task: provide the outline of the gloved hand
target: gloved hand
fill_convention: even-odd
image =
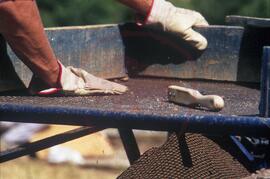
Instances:
[[[161,25],[164,31],[170,32],[179,36],[185,40],[190,44],[196,48],[200,50],[204,50],[207,46],[207,40],[200,34],[192,29],[192,27],[197,26],[208,26],[207,22],[201,14],[195,11],[190,10],[176,7],[171,3],[164,0],[153,0],[153,4],[151,9],[143,24],[154,28],[157,25]],[[140,22],[139,25],[143,25]]]
[[[60,71],[58,83],[59,83],[58,87],[52,88],[45,88],[40,85],[40,81],[36,78],[32,78],[29,87],[29,91],[33,94],[37,94],[42,96],[49,95],[60,95],[77,96],[81,96],[97,94],[122,94],[128,90],[126,86],[122,85],[99,78],[94,76],[90,74],[84,70],[79,68],[75,68],[71,66],[67,67],[64,66],[59,62]]]

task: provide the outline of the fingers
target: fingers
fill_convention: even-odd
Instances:
[[[85,78],[89,73],[82,69],[73,67],[71,66],[67,67],[67,69],[69,69],[72,73],[81,78],[85,79]]]
[[[199,50],[205,50],[208,44],[208,43],[205,37],[203,36],[199,33],[195,31],[191,28],[189,28],[189,29],[185,31],[183,38],[185,40],[191,45]]]
[[[81,79],[83,79],[84,83],[85,83],[84,87],[76,89],[75,92],[76,94],[81,95],[101,94],[121,94],[127,91],[128,90],[126,86],[97,77],[93,75],[82,69],[78,68],[71,67],[67,67],[72,73]]]
[[[77,89],[79,90],[75,90],[73,94],[73,95],[82,96],[99,95],[97,94],[104,95],[118,95],[123,94],[123,92],[111,90],[105,90],[97,89],[95,90],[91,89],[93,90],[85,89]]]
[[[64,67],[61,63],[62,74],[60,78],[61,78],[61,87],[57,88],[52,88],[48,87],[48,86],[35,92],[35,94],[37,94],[41,96],[82,96],[93,95],[102,94],[106,95],[117,94],[121,94],[127,91],[128,89],[126,86],[97,77],[80,68],[68,67]],[[32,86],[37,86],[38,82],[33,81],[31,85]]]
[[[198,19],[194,25],[194,27],[205,27],[209,26],[208,22],[203,18],[204,19]]]
[[[209,24],[203,16],[198,12],[194,11],[195,14],[193,15],[195,15],[197,20],[195,22],[194,26],[209,26]]]
[[[186,16],[192,24],[192,26],[207,26],[209,25],[205,18],[201,15],[202,14],[196,11],[182,8],[177,8],[177,11],[178,13]]]
[[[194,18],[194,24],[188,29],[184,32],[185,34],[184,39],[188,42],[193,46],[199,50],[205,50],[208,44],[206,38],[199,33],[193,30],[192,27],[202,27],[209,26],[208,22],[205,19],[199,12],[191,10],[185,10],[186,14],[188,11],[188,14]]]

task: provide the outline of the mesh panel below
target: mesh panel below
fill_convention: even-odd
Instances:
[[[153,148],[145,153],[131,166],[118,177],[121,179],[140,178],[147,179],[164,178],[168,179],[183,178],[241,178],[250,174],[244,166],[215,142],[211,139],[202,135],[196,134],[177,135],[173,133],[165,144],[158,148]]]

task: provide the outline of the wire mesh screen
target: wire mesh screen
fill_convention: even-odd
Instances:
[[[211,138],[197,134],[193,134],[177,135],[176,133],[172,133],[165,144],[158,148],[153,148],[145,153],[131,166],[118,177],[119,179],[128,178],[146,178],[148,179],[161,178],[171,179],[180,178],[240,178],[250,175],[249,171],[237,160],[228,152]]]

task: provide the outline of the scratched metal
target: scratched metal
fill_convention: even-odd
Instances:
[[[119,26],[117,25],[92,27],[93,26],[79,27],[57,28],[47,29],[47,34],[51,44],[58,58],[66,65],[72,65],[77,67],[81,67],[94,74],[106,78],[116,78],[126,76],[125,62],[128,68],[128,73],[133,73],[150,76],[196,79],[209,79],[231,81],[242,81],[259,82],[260,63],[257,65],[250,64],[247,71],[244,58],[239,58],[241,50],[243,31],[243,27],[221,26],[212,26],[196,29],[204,35],[208,40],[209,45],[205,52],[199,52],[195,50],[186,43],[173,35],[163,33],[156,31],[143,28],[139,28],[133,24],[127,24]],[[28,86],[31,76],[31,72],[9,49],[8,52],[17,73],[24,83]],[[258,60],[254,57],[253,62]],[[251,50],[249,48],[245,51]],[[0,69],[5,71],[7,69]]]
[[[261,27],[265,28],[266,27],[270,27],[270,18],[258,18],[254,17],[238,16],[233,15],[229,16],[226,16],[226,22],[231,25],[244,26],[250,26]]]
[[[126,94],[113,96],[100,96],[78,97],[45,97],[12,95],[5,93],[1,94],[6,96],[0,96],[0,104],[17,104],[38,106],[47,107],[64,107],[85,108],[95,110],[106,111],[123,112],[145,114],[166,116],[184,114],[199,115],[217,115],[221,114],[226,115],[238,115],[255,116],[259,114],[258,108],[260,95],[260,92],[257,85],[248,85],[248,86],[231,83],[212,82],[194,81],[187,81],[163,79],[130,79],[128,82],[122,83],[130,88]],[[200,108],[195,109],[188,107],[178,105],[168,102],[167,95],[167,87],[170,85],[176,85],[193,88],[198,90],[205,94],[216,94],[224,97],[225,103],[225,108],[219,112],[213,112]]]
[[[117,78],[125,76],[126,72],[124,66],[125,53],[124,51],[123,44],[119,30],[116,26],[85,26],[83,27],[76,27],[50,28],[46,30],[48,38],[57,58],[65,65],[72,65],[76,67],[80,67],[97,76],[105,78]],[[8,53],[17,73],[26,86],[28,84],[32,75],[31,71],[17,58],[10,48],[8,48]],[[5,49],[1,49],[2,52]]]
[[[126,49],[127,65],[129,73],[135,73],[143,76],[166,77],[193,79],[209,79],[229,81],[250,81],[249,75],[253,75],[253,72],[240,79],[238,77],[239,61],[240,51],[244,29],[243,27],[223,26],[211,26],[203,28],[197,28],[196,30],[203,34],[208,39],[208,48],[203,52],[193,48],[179,37],[153,30],[139,28],[132,24],[127,24],[120,27]],[[241,68],[245,68],[244,64]]]

